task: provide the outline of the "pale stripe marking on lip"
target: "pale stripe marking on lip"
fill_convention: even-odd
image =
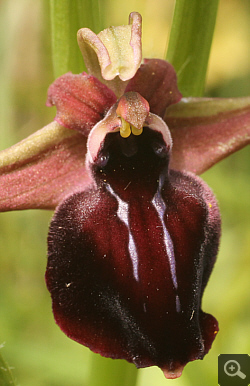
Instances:
[[[128,203],[124,201],[117,195],[109,184],[105,184],[107,189],[116,200],[118,204],[117,215],[120,220],[125,224],[128,230],[129,239],[128,248],[129,253],[132,264],[133,270],[133,274],[136,281],[139,281],[138,266],[138,256],[136,247],[134,239],[132,234],[130,230],[129,218],[128,217],[129,207]]]
[[[170,268],[171,276],[173,283],[175,289],[177,290],[178,286],[176,271],[176,264],[174,250],[173,242],[164,222],[164,216],[166,209],[166,205],[161,194],[161,189],[163,185],[164,180],[162,175],[159,181],[159,185],[157,190],[152,200],[152,203],[156,210],[158,214],[162,227],[163,231],[163,235],[165,247],[167,254]],[[181,307],[179,297],[177,294],[176,299],[176,311],[180,313]]]

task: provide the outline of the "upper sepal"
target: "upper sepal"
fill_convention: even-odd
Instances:
[[[89,73],[93,75],[114,90],[117,96],[121,96],[126,86],[126,82],[134,76],[141,62],[142,57],[141,38],[141,15],[136,12],[132,12],[129,17],[129,25],[125,26],[111,27],[102,31],[97,35],[88,28],[83,28],[78,31],[78,43],[83,56],[84,61]]]

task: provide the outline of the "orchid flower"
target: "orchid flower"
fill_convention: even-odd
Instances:
[[[46,283],[51,294],[54,317],[60,328],[72,339],[107,357],[124,359],[135,364],[138,368],[156,365],[161,368],[167,378],[179,378],[185,365],[190,361],[201,359],[207,354],[218,331],[218,324],[215,318],[201,310],[202,296],[217,256],[220,233],[220,214],[216,200],[210,188],[197,176],[225,157],[250,143],[250,98],[225,99],[183,98],[177,87],[177,78],[172,64],[160,59],[142,59],[141,38],[141,15],[132,12],[127,26],[111,27],[96,35],[86,27],[78,31],[78,41],[88,72],[80,74],[67,73],[56,79],[49,89],[47,105],[58,107],[55,120],[23,141],[0,153],[0,211],[42,208],[56,210],[49,229]]]

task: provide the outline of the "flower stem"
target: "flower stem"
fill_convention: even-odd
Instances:
[[[76,36],[78,29],[85,27],[89,28],[96,32],[100,31],[102,27],[101,22],[101,14],[98,0],[77,0],[73,1],[69,0],[50,0],[51,27],[52,43],[52,58],[55,78],[69,71],[76,73],[81,72],[85,70],[83,60],[77,42]]]
[[[135,386],[136,384],[138,372],[137,368],[132,364],[129,363],[124,360],[116,360],[105,358],[97,354],[93,354],[92,365],[88,383],[88,386]]]
[[[207,68],[212,40],[215,24],[219,0],[176,0],[175,8],[167,54],[167,60],[171,62],[177,72],[178,80],[178,85],[180,90],[184,96],[202,96],[204,89]]]
[[[11,371],[8,365],[4,360],[0,352],[0,385],[9,386],[14,386],[15,384]]]

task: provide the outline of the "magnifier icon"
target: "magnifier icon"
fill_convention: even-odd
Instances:
[[[242,379],[245,379],[247,375],[240,371],[242,370],[241,369],[240,364],[235,360],[228,360],[224,365],[224,370],[225,374],[232,377],[233,376],[238,376]],[[230,369],[230,373],[229,371]]]

